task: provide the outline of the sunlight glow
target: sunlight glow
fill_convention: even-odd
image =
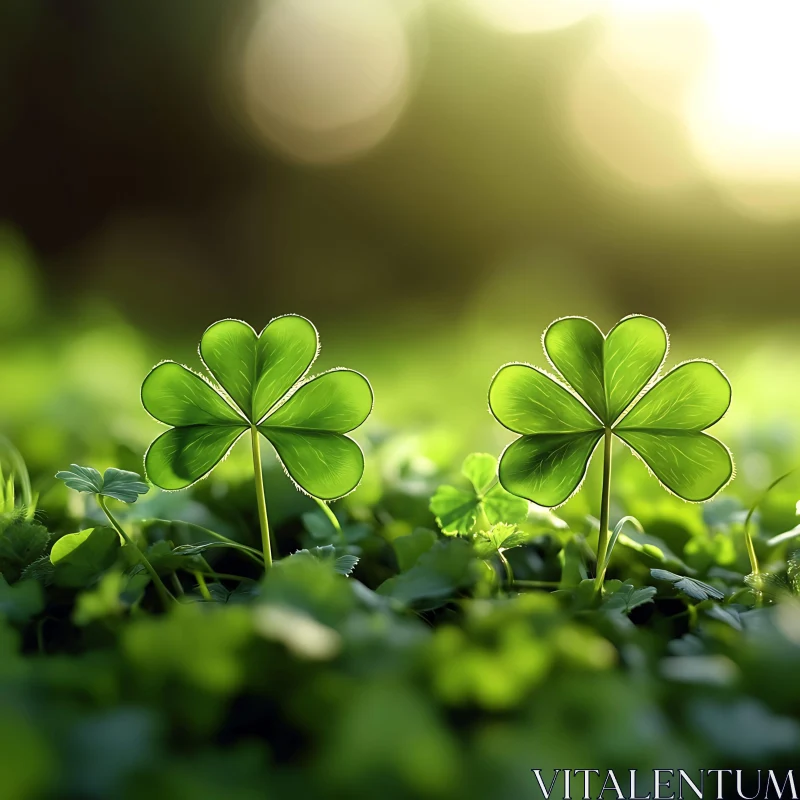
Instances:
[[[563,28],[576,24],[598,10],[604,4],[597,0],[469,0],[475,11],[485,22],[502,31],[513,33],[528,33],[549,31]]]
[[[631,188],[662,192],[680,189],[696,179],[697,173],[687,148],[683,148],[677,122],[653,104],[633,101],[631,86],[604,60],[596,55],[587,59],[573,79],[568,100],[568,113],[574,135],[580,150],[591,156],[615,179],[622,178]]]
[[[707,72],[701,79],[687,106],[688,125],[699,151],[708,165],[717,173],[729,177],[783,182],[800,179],[800,104],[798,100],[797,83],[800,76],[800,48],[796,45],[800,25],[800,4],[783,0],[763,0],[757,5],[730,3],[710,3],[703,12],[713,36],[713,56]]]
[[[684,141],[680,115],[686,93],[706,57],[708,38],[706,27],[696,15],[676,2],[638,3],[629,1],[605,18],[595,41],[595,48],[574,75],[567,102],[573,129],[580,147],[609,169],[613,177],[622,177],[631,187],[654,191],[678,190],[696,181],[699,173],[689,148]]]
[[[263,4],[261,14],[250,33],[243,59],[244,97],[249,114],[261,134],[278,148],[298,160],[321,164],[349,159],[372,148],[386,136],[402,112],[408,91],[411,58],[402,5],[388,0],[274,0]]]
[[[622,176],[651,189],[683,184],[695,164],[713,177],[733,205],[746,212],[770,217],[800,214],[800,104],[797,100],[797,81],[800,76],[800,49],[796,43],[800,24],[800,4],[786,0],[765,0],[757,5],[719,0],[609,0],[595,45],[583,69],[577,72],[569,105],[576,133],[586,147]],[[680,130],[685,131],[688,150],[681,143]],[[622,94],[622,85],[630,93],[627,101]]]

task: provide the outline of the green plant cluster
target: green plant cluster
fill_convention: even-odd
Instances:
[[[38,500],[19,455],[8,445],[2,455],[13,471],[0,480],[0,738],[4,766],[0,796],[12,798],[355,798],[513,798],[536,796],[532,769],[612,769],[793,768],[800,748],[800,564],[796,497],[789,476],[749,503],[727,493],[703,503],[676,503],[646,473],[611,472],[610,458],[604,458],[599,520],[592,501],[556,508],[581,485],[593,448],[616,437],[634,449],[670,492],[698,501],[717,493],[733,474],[728,449],[704,432],[728,408],[730,384],[709,361],[688,362],[657,378],[667,348],[660,324],[638,316],[622,322],[606,337],[580,322],[560,321],[549,328],[544,343],[564,382],[525,364],[503,367],[491,384],[490,410],[520,437],[501,456],[473,452],[461,463],[434,472],[405,445],[403,431],[366,431],[359,446],[346,434],[366,419],[373,393],[360,373],[342,369],[305,377],[319,346],[314,328],[300,317],[279,317],[259,335],[243,323],[228,320],[209,329],[199,350],[216,384],[172,362],[157,366],[144,381],[143,400],[149,412],[171,427],[151,446],[145,463],[148,481],[132,470],[74,465],[58,473],[60,489]],[[161,492],[198,481],[249,431],[254,460],[252,480],[228,485],[211,476],[188,492]],[[260,436],[272,444],[288,476],[261,467]],[[615,358],[628,366],[626,387],[615,381]]]

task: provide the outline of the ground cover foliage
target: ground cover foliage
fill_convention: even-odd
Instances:
[[[359,488],[327,506],[296,490],[304,461],[287,475],[271,460],[262,469],[274,562],[265,571],[264,539],[252,473],[233,478],[213,473],[184,492],[165,492],[144,481],[141,453],[121,453],[118,463],[64,464],[58,477],[28,474],[23,453],[4,441],[0,536],[0,750],[3,754],[2,796],[12,798],[261,798],[266,797],[505,798],[538,797],[531,769],[578,769],[727,768],[789,770],[800,750],[800,571],[799,480],[792,473],[757,493],[732,485],[706,504],[686,503],[667,494],[637,460],[619,455],[606,513],[610,535],[603,546],[596,502],[601,485],[591,477],[567,505],[552,510],[510,493],[497,481],[498,453],[475,452],[434,468],[421,443],[402,430],[367,424],[359,439],[365,471]],[[260,420],[247,401],[240,402],[250,423]],[[749,445],[769,453],[769,441]]]

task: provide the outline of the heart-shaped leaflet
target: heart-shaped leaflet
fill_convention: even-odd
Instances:
[[[544,332],[543,343],[548,359],[570,385],[566,386],[543,371],[526,364],[510,364],[501,368],[492,380],[489,393],[490,410],[505,427],[522,435],[505,449],[499,462],[498,477],[505,489],[541,505],[552,507],[565,502],[578,488],[600,438],[616,435],[641,457],[666,488],[683,499],[698,502],[710,499],[733,477],[732,456],[722,443],[703,432],[723,416],[731,401],[730,383],[716,365],[704,360],[688,361],[656,380],[667,353],[668,340],[665,328],[653,318],[636,315],[621,320],[606,336],[588,319],[573,316],[556,321]]]
[[[668,337],[664,326],[653,318],[638,315],[624,318],[611,329],[606,337],[591,320],[580,317],[567,317],[550,324],[543,337],[543,344],[548,359],[607,427],[611,426],[663,365],[668,349]]]
[[[372,409],[372,389],[364,376],[352,370],[334,369],[306,381],[305,377],[319,350],[317,331],[310,321],[300,316],[288,315],[273,319],[259,335],[245,322],[225,319],[209,327],[201,339],[200,356],[224,394],[189,369],[174,362],[164,362],[153,369],[142,385],[142,401],[149,414],[172,427],[153,442],[145,458],[146,473],[152,482],[165,489],[183,489],[208,474],[247,430],[256,428],[271,442],[290,477],[302,491],[327,501],[347,494],[357,485],[363,473],[364,457],[356,442],[344,435],[364,422]]]

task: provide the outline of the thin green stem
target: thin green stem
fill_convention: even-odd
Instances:
[[[168,609],[174,599],[147,557],[134,541],[127,534],[109,510],[104,496],[97,494],[96,498],[99,505],[108,519],[112,526],[128,545],[130,545],[138,555],[141,562],[149,574],[158,594],[164,608]]]
[[[222,543],[227,544],[241,552],[260,566],[263,567],[263,557],[261,551],[204,527],[196,524],[183,521],[172,521],[159,518],[147,518],[137,521],[139,525],[151,523],[160,523],[166,525],[182,525],[208,535]]]
[[[228,573],[221,573],[196,570],[192,570],[192,574],[196,576],[198,575],[213,578],[217,583],[221,580],[242,581],[247,579],[245,577]]]
[[[610,483],[612,459],[612,433],[610,428],[606,428],[604,435],[604,448],[603,471],[600,522],[597,557],[597,572],[595,580],[594,593],[596,597],[601,596],[607,564],[606,565],[609,542]]]
[[[272,565],[272,556],[263,477],[261,458],[260,443],[258,428],[252,424],[251,429],[251,436],[254,474],[262,543],[265,571],[269,571]]]
[[[504,554],[503,551],[498,549],[498,555],[501,562],[505,570],[506,578],[508,589],[511,589],[514,585],[514,578],[513,571],[510,564]]]
[[[344,536],[341,526],[336,516],[327,503],[313,496],[314,500],[327,517],[338,534],[339,538],[343,544],[345,543]]]
[[[798,468],[793,468],[776,479],[770,484],[759,498],[750,508],[745,519],[744,526],[745,544],[751,566],[751,572],[755,579],[755,587],[760,587],[760,570],[758,561],[751,532],[751,520],[758,507],[766,498],[771,491],[784,480],[796,472]],[[760,589],[756,588],[755,595],[756,607],[762,606],[763,595]]]
[[[756,554],[752,537],[748,529],[745,534],[745,542],[747,551],[751,566],[751,571],[755,576],[759,576],[760,572],[758,559]]]
[[[170,576],[173,587],[175,590],[177,595],[184,595],[185,592],[179,578],[178,579],[177,573],[173,571]]]
[[[514,587],[525,588],[560,588],[560,582],[527,580],[514,580]]]
[[[193,573],[198,583],[198,585],[201,594],[206,601],[212,601],[213,599],[211,595],[202,573],[198,571],[194,571]]]

